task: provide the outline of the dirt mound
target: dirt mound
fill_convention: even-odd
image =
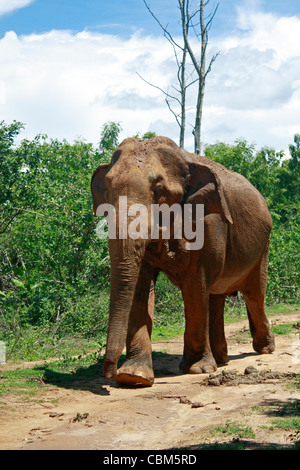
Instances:
[[[242,384],[256,384],[267,383],[265,382],[271,383],[275,380],[291,379],[296,377],[296,373],[287,373],[275,371],[264,370],[258,371],[254,366],[249,366],[245,368],[245,369],[243,374],[231,371],[223,370],[219,375],[211,374],[200,383],[201,385],[216,386],[224,385],[229,386],[236,386]]]

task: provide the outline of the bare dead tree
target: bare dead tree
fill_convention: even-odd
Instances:
[[[191,11],[191,4],[190,0],[178,0],[180,8],[182,29],[184,44],[192,61],[195,70],[198,77],[198,91],[196,107],[195,123],[193,131],[194,139],[194,152],[200,155],[201,149],[201,131],[203,108],[204,96],[206,80],[208,73],[211,71],[212,65],[218,56],[219,52],[213,55],[206,69],[206,57],[208,42],[208,34],[219,5],[218,3],[205,20],[205,8],[211,0],[201,0],[197,7]],[[188,31],[189,27],[192,27],[197,38],[201,43],[201,48],[200,57],[198,58],[194,51],[189,39]],[[199,19],[198,23],[194,23],[194,19],[198,17]]]
[[[166,90],[164,90],[160,87],[149,82],[139,74],[138,74],[146,83],[162,92],[165,96],[166,103],[169,109],[174,116],[180,130],[179,137],[179,146],[183,148],[184,144],[186,124],[186,97],[187,89],[198,80],[191,80],[187,75],[186,68],[186,64],[188,52],[184,41],[182,45],[178,43],[167,29],[162,24],[152,11],[146,1],[144,0],[143,1],[146,7],[149,12],[156,21],[162,30],[164,35],[171,45],[172,46],[177,66],[177,85],[173,85]]]
[[[210,0],[202,0],[199,2],[195,0],[178,0],[178,5],[180,12],[180,19],[182,32],[183,44],[179,44],[154,14],[145,0],[143,1],[148,11],[160,26],[166,38],[172,45],[177,65],[177,86],[173,85],[165,91],[160,87],[149,82],[139,75],[145,82],[161,91],[165,96],[165,100],[169,109],[173,114],[179,126],[180,130],[179,145],[183,148],[186,128],[186,113],[187,91],[190,86],[197,82],[198,86],[197,97],[195,109],[195,119],[193,127],[194,143],[194,152],[200,155],[201,149],[201,130],[205,87],[207,75],[211,71],[212,65],[218,56],[219,52],[213,55],[206,69],[206,58],[208,42],[208,34],[219,5],[218,3],[205,18],[205,7],[209,4]],[[195,50],[195,43],[190,38],[189,31],[191,30],[193,34],[193,38],[200,42],[201,46],[198,54]],[[187,78],[187,62],[188,56],[192,62],[193,70]],[[194,71],[196,74],[197,79],[191,79]],[[174,102],[177,106],[178,112],[174,108]]]

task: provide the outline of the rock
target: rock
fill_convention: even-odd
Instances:
[[[218,377],[213,378],[209,379],[207,383],[209,384],[207,385],[216,386],[220,386],[221,384],[220,378]]]
[[[245,368],[244,373],[246,375],[255,373],[259,373],[257,372],[259,371],[252,366],[249,366]]]
[[[191,401],[185,397],[180,397],[180,398],[179,402],[183,404],[191,404]]]
[[[191,406],[191,408],[197,408],[204,407],[204,404],[200,402],[193,402]]]

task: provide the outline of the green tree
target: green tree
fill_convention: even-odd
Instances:
[[[101,161],[105,163],[110,161],[111,156],[114,149],[118,146],[119,140],[119,135],[122,129],[120,123],[112,122],[108,122],[103,125],[100,138],[99,146],[99,150],[101,158]]]
[[[16,294],[6,299],[8,307],[14,300],[18,310],[23,310],[26,320],[34,323],[39,319],[51,318],[58,309],[62,312],[66,310],[74,298],[100,282],[103,272],[102,260],[107,254],[106,242],[98,240],[95,231],[98,220],[93,216],[90,188],[91,174],[101,160],[101,156],[93,148],[92,144],[76,142],[72,145],[65,141],[52,140],[48,142],[44,136],[39,136],[31,141],[25,139],[16,147],[12,149],[12,138],[7,152],[1,154],[1,163],[6,172],[2,172],[1,189],[8,188],[5,194],[1,190],[1,214],[4,221],[2,225],[5,229],[0,236],[1,290],[5,293],[12,291]],[[37,286],[34,290],[29,286]]]
[[[27,157],[19,155],[13,148],[14,141],[21,131],[23,127],[21,123],[14,121],[11,125],[6,125],[3,120],[0,124],[0,186],[1,190],[0,195],[0,234],[4,233],[13,221],[24,209],[28,207],[28,195],[29,181],[27,170],[29,162]]]

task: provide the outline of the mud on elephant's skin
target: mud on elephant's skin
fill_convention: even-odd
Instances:
[[[111,279],[110,308],[107,342],[104,366],[104,373],[107,379],[113,378],[119,383],[151,386],[154,381],[151,348],[151,333],[153,321],[155,285],[158,274],[162,272],[182,291],[186,321],[183,356],[180,366],[181,372],[194,374],[216,371],[217,364],[226,362],[227,346],[224,331],[224,305],[226,296],[238,291],[242,293],[246,303],[254,349],[261,354],[274,351],[274,341],[265,312],[265,296],[267,277],[268,250],[272,221],[266,204],[261,194],[242,176],[207,158],[186,152],[166,137],[155,137],[146,141],[135,139],[125,139],[115,151],[109,164],[100,165],[93,173],[91,185],[95,215],[99,205],[107,203],[115,207],[118,221],[118,196],[127,196],[128,204],[139,203],[149,208],[153,204],[191,204],[193,208],[198,204],[204,204],[204,246],[198,250],[187,250],[184,239],[134,239],[110,239]],[[126,342],[126,362],[117,370],[117,364]]]

